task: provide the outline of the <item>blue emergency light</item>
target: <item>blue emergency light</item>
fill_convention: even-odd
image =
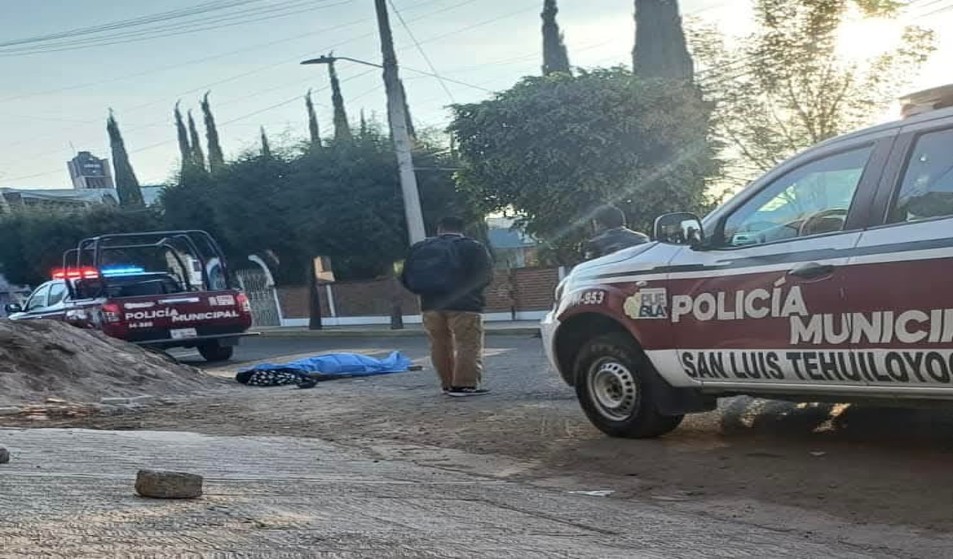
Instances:
[[[103,277],[115,277],[135,275],[143,274],[146,270],[141,267],[124,266],[122,267],[116,267],[102,268],[101,273]]]

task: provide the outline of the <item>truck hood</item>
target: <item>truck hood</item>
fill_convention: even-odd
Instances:
[[[670,247],[654,241],[627,248],[606,256],[580,264],[573,269],[569,276],[573,279],[580,279],[612,271],[639,271],[665,265],[670,261],[672,256],[671,251],[665,249]]]

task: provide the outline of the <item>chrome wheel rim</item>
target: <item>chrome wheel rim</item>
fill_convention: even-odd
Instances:
[[[590,399],[600,414],[612,421],[621,421],[628,420],[635,411],[638,403],[639,395],[638,385],[635,376],[629,368],[614,358],[604,358],[597,361],[591,366],[588,377],[588,384]]]

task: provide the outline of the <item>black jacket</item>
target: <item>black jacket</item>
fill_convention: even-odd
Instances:
[[[421,295],[421,311],[436,311],[483,312],[485,305],[484,289],[493,281],[493,267],[489,254],[483,245],[475,240],[458,235],[443,235],[448,238],[462,238],[456,247],[465,272],[462,276],[466,278],[454,292],[448,295]],[[401,281],[406,288],[406,278],[402,274]],[[411,254],[420,245],[418,244],[411,248]]]
[[[650,241],[649,237],[641,233],[629,229],[625,227],[620,227],[606,230],[590,240],[587,245],[586,252],[586,259],[593,259],[608,255],[628,247],[644,244]]]

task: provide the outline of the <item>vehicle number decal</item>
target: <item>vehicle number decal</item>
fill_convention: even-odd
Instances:
[[[578,305],[601,305],[605,300],[605,292],[600,290],[590,290],[586,291],[581,291],[573,294],[569,304],[573,306]]]

